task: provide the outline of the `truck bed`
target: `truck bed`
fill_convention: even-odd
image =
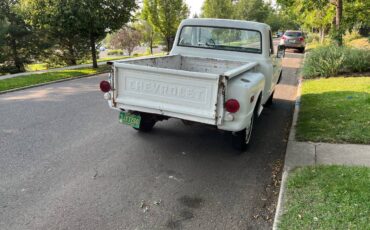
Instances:
[[[137,59],[126,61],[124,63],[143,66],[153,67],[167,69],[180,70],[193,72],[208,73],[221,75],[228,71],[246,64],[246,62],[231,61],[218,59],[206,58],[193,57],[177,55],[169,55],[171,56],[157,57],[153,58]]]
[[[255,63],[250,63],[207,58],[192,57],[175,55],[160,57],[136,59],[123,61],[114,63],[113,99],[115,108],[127,110],[151,113],[214,125],[220,124],[223,116],[224,90],[227,83],[227,79],[246,71],[255,66]]]

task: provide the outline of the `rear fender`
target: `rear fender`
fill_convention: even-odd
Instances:
[[[261,102],[262,96],[262,92],[264,87],[265,81],[264,75],[260,73],[253,72],[249,72],[234,78],[228,81],[227,92],[226,91],[225,102],[229,99],[235,99],[239,101],[240,107],[239,111],[235,113],[231,114],[233,116],[233,120],[229,121],[225,119],[231,115],[226,111],[223,117],[225,118],[222,124],[217,126],[219,129],[224,130],[236,132],[244,129],[250,125],[250,121],[257,104],[258,109],[259,115],[262,110]]]

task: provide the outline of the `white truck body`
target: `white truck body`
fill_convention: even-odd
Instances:
[[[251,129],[254,111],[257,115],[261,113],[263,106],[272,95],[281,74],[281,60],[274,53],[270,28],[265,24],[253,22],[216,19],[187,19],[182,22],[177,33],[174,45],[169,55],[161,57],[139,58],[114,62],[110,79],[111,91],[106,93],[105,97],[109,102],[110,107],[122,111],[155,115],[167,118],[176,118],[215,126],[219,129],[234,132]],[[201,35],[197,37],[199,33],[203,31],[203,27],[208,30],[217,28],[228,29],[240,28],[239,37],[244,30],[256,34],[260,34],[260,42],[249,42],[247,48],[241,47],[240,49],[251,50],[254,52],[233,51],[233,44],[226,50],[222,50],[225,46],[218,45],[214,40],[208,39],[215,44],[201,43]],[[225,103],[230,99],[235,99],[239,102],[240,107],[237,112],[231,113],[225,109]],[[180,33],[187,29],[192,34],[188,41],[184,41],[186,37]],[[196,39],[196,47],[191,46]]]

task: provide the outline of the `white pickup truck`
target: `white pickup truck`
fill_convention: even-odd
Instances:
[[[171,118],[182,119],[185,123],[194,122],[210,125],[222,130],[232,133],[233,146],[238,149],[245,149],[250,141],[254,122],[261,113],[263,107],[271,104],[276,84],[280,81],[282,72],[281,59],[284,55],[284,50],[280,48],[275,55],[271,30],[269,26],[262,23],[232,20],[212,19],[188,19],[183,21],[179,27],[172,50],[168,56],[139,58],[107,63],[112,65],[112,70],[107,81],[101,81],[100,87],[111,108],[121,111],[119,117],[120,122],[131,126],[139,131],[149,132],[157,122]]]

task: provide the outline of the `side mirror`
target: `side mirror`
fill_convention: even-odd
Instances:
[[[278,45],[277,54],[277,58],[283,58],[285,55],[285,47],[282,45]]]

